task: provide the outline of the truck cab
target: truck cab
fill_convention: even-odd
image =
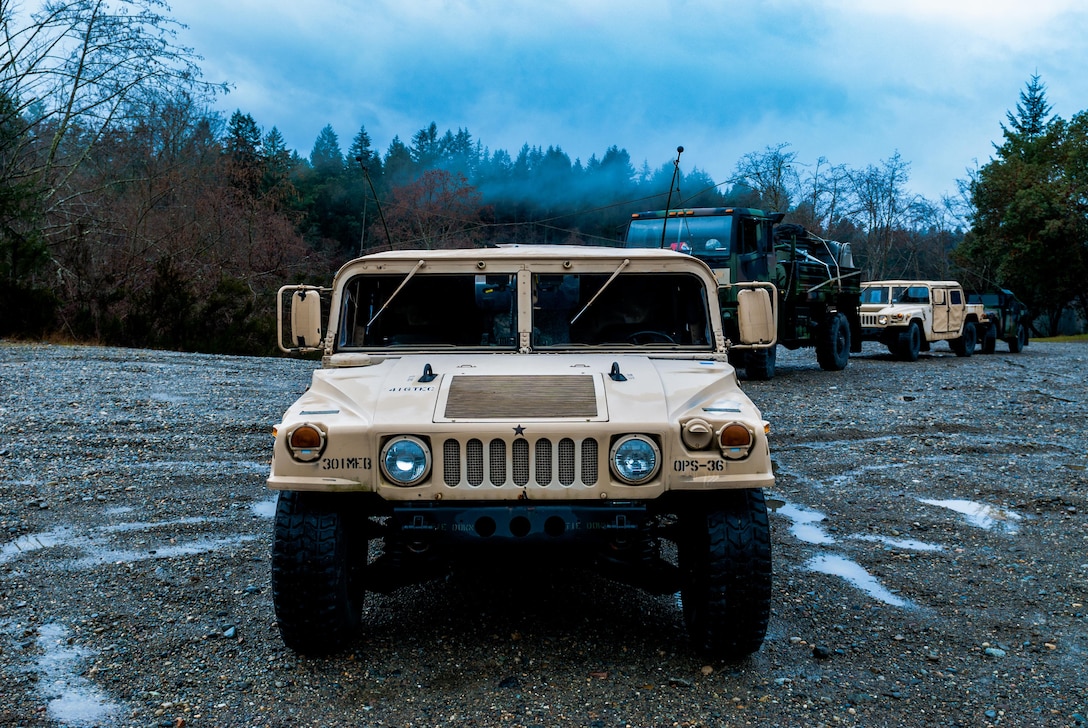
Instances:
[[[640,212],[633,214],[623,242],[626,248],[665,248],[692,255],[709,264],[718,281],[721,311],[727,336],[734,337],[738,329],[736,285],[757,283],[768,285],[775,295],[776,338],[765,346],[737,354],[737,364],[744,367],[749,379],[768,379],[774,376],[777,343],[789,349],[815,347],[818,363],[824,370],[840,370],[846,367],[850,350],[860,351],[860,326],[857,313],[861,271],[854,266],[849,244],[821,239],[799,225],[783,223],[784,213],[769,213],[753,208],[722,207]]]

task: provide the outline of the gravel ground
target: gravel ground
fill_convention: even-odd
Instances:
[[[268,581],[273,497],[264,487],[273,423],[308,382],[309,362],[97,348],[0,344],[0,726],[675,726],[1079,726],[1088,723],[1088,530],[1085,525],[1088,454],[1088,346],[1034,342],[1022,353],[956,358],[942,345],[913,364],[898,362],[872,344],[841,373],[821,372],[810,351],[780,352],[777,378],[743,385],[771,423],[779,508],[772,516],[775,583],[771,627],[762,651],[740,665],[706,664],[688,648],[676,599],[648,596],[589,574],[508,574],[459,578],[403,590],[393,597],[367,597],[365,636],[338,658],[303,659],[284,649],[275,626]]]

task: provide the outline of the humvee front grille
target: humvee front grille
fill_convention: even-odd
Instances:
[[[860,314],[861,325],[864,327],[874,327],[878,326],[878,314]]]
[[[499,437],[486,442],[476,438],[464,442],[451,438],[444,441],[442,451],[443,462],[441,469],[444,484],[453,488],[462,485],[479,487],[486,483],[498,487],[505,485],[551,487],[592,486],[597,483],[599,475],[599,448],[597,440],[590,438],[579,440],[563,438],[556,444],[546,437],[531,442],[523,438],[514,439],[511,443]]]
[[[598,411],[594,377],[586,375],[550,375],[530,376],[508,375],[461,375],[452,377],[444,417],[453,420],[477,419],[577,418],[596,418]]]

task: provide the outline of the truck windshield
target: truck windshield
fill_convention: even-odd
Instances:
[[[712,337],[708,327],[708,305],[704,282],[693,274],[659,273],[621,273],[605,286],[611,275],[603,273],[540,275],[533,278],[533,314],[532,339],[534,348],[549,347],[615,345],[633,346],[709,348]]]
[[[701,258],[727,258],[731,253],[730,246],[733,218],[725,215],[716,216],[680,217],[668,218],[665,232],[664,247],[694,255]],[[625,241],[625,248],[662,248],[662,230],[665,219],[641,218],[630,221]]]
[[[512,274],[486,275],[469,274],[437,275],[418,274],[406,282],[404,275],[359,275],[346,284],[340,318],[339,348],[363,347],[448,346],[515,348],[517,341],[515,321],[515,278]],[[391,295],[403,283],[403,289],[395,296]],[[385,309],[379,317],[374,316],[384,304]]]

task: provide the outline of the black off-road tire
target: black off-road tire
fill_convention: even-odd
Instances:
[[[950,342],[952,349],[957,356],[964,357],[968,357],[973,355],[977,342],[977,330],[974,322],[970,321],[964,323],[961,336],[955,339]]]
[[[777,345],[766,348],[760,348],[748,350],[746,356],[745,370],[747,379],[758,381],[772,380],[775,375],[776,365],[776,353]]]
[[[824,371],[839,371],[845,369],[849,362],[849,356],[851,344],[851,336],[849,323],[843,313],[836,313],[829,317],[818,333],[818,338],[816,344],[816,352],[817,362]]]
[[[771,539],[768,514],[762,489],[726,491],[708,510],[692,511],[682,515],[681,522],[684,536],[679,543],[679,565],[685,576],[681,594],[684,617],[690,639],[697,650],[709,658],[730,661],[739,660],[757,651],[765,638],[770,614],[772,583]]]
[[[1020,353],[1027,344],[1028,338],[1027,328],[1021,323],[1017,328],[1016,336],[1014,338],[1010,338],[1007,342],[1011,353]]]
[[[992,324],[987,327],[982,339],[981,349],[981,353],[989,355],[995,353],[996,349],[997,334],[995,325]]]
[[[279,630],[286,646],[299,653],[311,656],[327,655],[345,649],[359,632],[364,593],[360,576],[366,560],[366,540],[360,523],[352,523],[353,517],[343,496],[335,494],[281,491],[277,503],[272,554],[272,596]]]
[[[923,334],[920,325],[916,322],[908,325],[907,329],[899,334],[898,344],[896,348],[896,355],[900,360],[912,362],[917,361],[922,345]]]

